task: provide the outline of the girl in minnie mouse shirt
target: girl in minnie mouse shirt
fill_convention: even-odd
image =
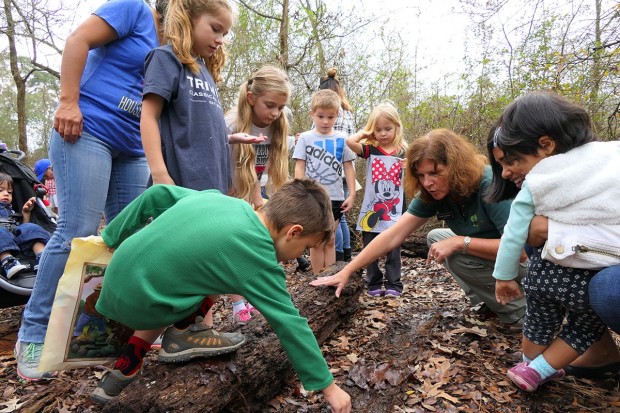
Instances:
[[[364,246],[368,245],[377,235],[391,226],[399,219],[404,210],[404,193],[402,183],[402,163],[407,145],[403,137],[402,124],[396,108],[390,102],[383,102],[373,109],[363,130],[347,138],[346,142],[350,149],[361,157],[367,159],[365,196],[361,206],[357,229],[361,230]],[[403,286],[401,279],[401,261],[400,246],[387,254],[384,275],[380,270],[377,259],[366,268],[366,282],[369,295],[376,296],[398,297],[402,294]]]

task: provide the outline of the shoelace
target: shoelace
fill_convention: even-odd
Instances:
[[[23,353],[23,359],[26,363],[31,364],[37,364],[41,356],[43,345],[38,343],[29,343]]]

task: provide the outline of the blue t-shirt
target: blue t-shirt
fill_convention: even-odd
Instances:
[[[342,132],[336,131],[329,135],[318,134],[314,129],[301,134],[295,148],[293,155],[293,159],[305,160],[306,164],[306,168],[305,175],[309,178],[316,180],[325,187],[332,201],[344,201],[344,191],[342,179],[343,173],[343,162],[352,162],[355,158],[355,154],[345,143],[347,135]]]
[[[116,31],[118,39],[103,46],[90,50],[80,84],[80,93],[79,106],[83,116],[84,131],[105,142],[118,151],[134,156],[144,156],[139,127],[142,102],[142,91],[144,76],[144,61],[148,52],[159,45],[154,19],[150,6],[144,0],[108,0],[93,13],[101,18]]]
[[[165,101],[160,118],[160,130],[163,157],[169,174],[176,185],[196,190],[216,189],[226,195],[230,188],[232,172],[228,141],[228,135],[225,119],[218,92],[214,80],[202,60],[198,60],[200,69],[199,73],[194,73],[186,66],[181,63],[172,50],[172,46],[166,45],[153,50],[147,57],[145,75],[144,96],[151,93],[162,97]]]

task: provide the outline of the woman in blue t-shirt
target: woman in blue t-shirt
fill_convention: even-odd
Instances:
[[[37,278],[29,301],[25,309],[16,347],[17,371],[20,378],[31,381],[52,377],[50,373],[37,371],[56,289],[68,258],[72,238],[96,235],[103,211],[108,222],[145,189],[149,173],[141,142],[139,125],[141,108],[145,58],[148,52],[159,45],[160,12],[165,8],[167,0],[158,0],[155,11],[143,0],[110,0],[103,4],[71,33],[66,42],[61,63],[61,90],[49,144],[49,156],[54,166],[60,215],[57,227],[42,255]]]

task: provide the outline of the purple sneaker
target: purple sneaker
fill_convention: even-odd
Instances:
[[[561,379],[566,375],[562,368],[552,375],[545,379],[542,379],[538,372],[529,366],[527,362],[522,362],[508,370],[508,377],[521,389],[527,392],[533,392],[537,390],[539,386],[549,381]]]
[[[383,295],[383,291],[380,289],[377,289],[373,290],[369,290],[368,293],[371,297],[380,297]]]
[[[384,293],[384,296],[389,297],[400,297],[402,293],[399,291],[391,289],[387,289]]]

